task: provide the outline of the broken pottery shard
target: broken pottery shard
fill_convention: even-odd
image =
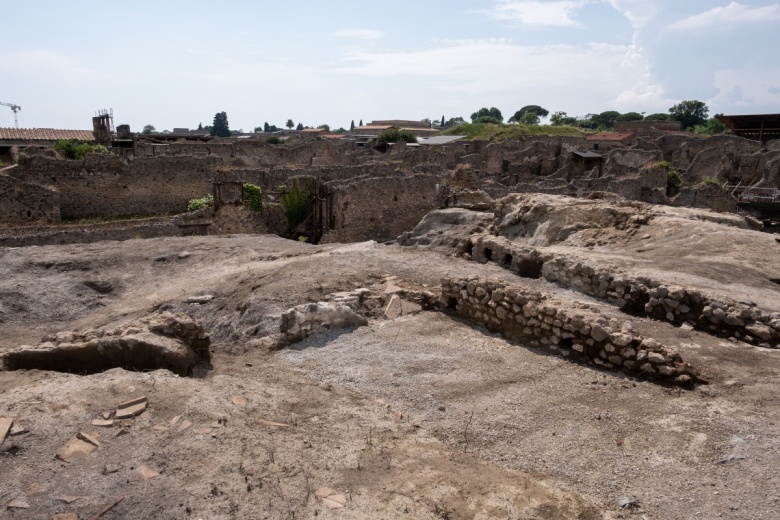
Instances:
[[[148,410],[140,414],[140,419],[147,420],[149,420],[151,416],[151,415]]]
[[[257,419],[258,423],[266,426],[277,427],[289,427],[290,425],[261,419]]]
[[[117,421],[120,426],[125,428],[130,427],[134,424],[134,420],[132,418],[128,419],[121,419]]]
[[[201,427],[194,430],[195,434],[203,435],[211,433],[212,429],[211,427]]]
[[[111,414],[111,412],[109,411],[103,411],[102,413],[103,419],[109,420],[108,419],[110,418]]]
[[[56,452],[56,457],[66,462],[69,462],[77,458],[93,452],[98,448],[94,445],[75,437],[71,439],[62,447]]]
[[[170,422],[171,426],[174,426],[181,420],[182,416],[180,415],[176,415]]]
[[[83,432],[79,432],[76,437],[97,447],[101,445],[96,437]]]
[[[402,315],[402,305],[401,300],[398,296],[394,294],[391,298],[386,307],[384,311],[384,317],[389,320],[393,320],[396,319]]]
[[[158,424],[154,426],[153,429],[159,431],[166,431],[170,428],[167,426],[162,424]]]
[[[140,414],[146,409],[147,403],[140,403],[134,405],[123,408],[117,408],[115,417],[118,419],[130,418]]]
[[[30,506],[26,499],[22,497],[18,497],[13,500],[7,504],[7,508],[12,509],[29,509]]]
[[[53,520],[78,520],[78,516],[74,513],[59,513],[59,514],[54,515]]]
[[[119,408],[126,408],[137,405],[143,403],[148,403],[148,397],[146,396],[142,396],[137,398],[121,403],[116,407]]]
[[[153,478],[159,475],[159,473],[148,466],[143,464],[137,468],[137,472],[145,479]]]
[[[0,444],[2,444],[11,427],[13,424],[13,419],[10,418],[0,417]]]
[[[76,496],[60,496],[56,499],[68,504],[70,504],[84,497]]]
[[[16,423],[14,423],[11,428],[9,434],[11,436],[16,436],[24,434],[29,432],[26,428]]]
[[[240,396],[235,396],[231,398],[231,401],[234,405],[239,406],[245,406],[246,404],[246,400],[244,397]]]
[[[187,429],[192,426],[191,422],[187,420],[183,420],[179,425],[177,429],[177,432],[181,432]]]
[[[95,419],[90,423],[94,426],[105,427],[109,427],[113,426],[114,422],[113,420]]]
[[[334,490],[328,487],[321,487],[315,492],[315,496],[320,499],[325,498],[331,495],[336,493]]]

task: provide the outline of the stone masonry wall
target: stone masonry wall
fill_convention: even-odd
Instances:
[[[533,247],[519,246],[504,238],[490,235],[478,235],[466,238],[457,251],[466,258],[483,263],[492,261],[526,278],[541,278],[565,288],[570,288],[606,301],[631,314],[666,321],[678,325],[687,322],[697,328],[727,337],[733,335],[743,338],[747,342],[766,347],[777,348],[780,344],[780,313],[766,312],[752,304],[723,299],[714,299],[697,290],[680,286],[668,286],[647,277],[629,277],[604,267],[595,266],[579,260],[540,251]]]
[[[55,190],[41,185],[20,181],[12,177],[0,175],[0,223],[9,223],[16,224],[40,221],[49,222],[60,222],[60,194]]]
[[[614,331],[610,321],[585,304],[573,310],[568,302],[559,301],[545,294],[501,282],[476,278],[461,279],[445,278],[442,282],[441,306],[447,311],[504,335],[508,338],[561,355],[565,358],[607,369],[621,370],[631,375],[639,375],[687,386],[699,381],[699,377],[689,364],[683,362],[679,354],[654,340],[637,335],[630,323],[624,324],[619,331]]]
[[[394,239],[403,232],[411,229],[431,210],[436,208],[436,184],[441,180],[440,176],[420,174],[412,176],[399,176],[371,178],[338,186],[334,201],[335,227],[323,236],[321,243],[365,241],[363,240],[389,240]]]

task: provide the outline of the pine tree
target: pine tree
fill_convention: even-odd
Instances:
[[[265,133],[269,133],[270,132],[270,128],[268,122],[265,122],[264,125],[263,130]]]
[[[359,123],[360,128],[361,127],[364,126],[363,123],[362,118]]]
[[[304,129],[304,127],[302,123],[299,123],[295,129],[299,131]]]
[[[441,127],[444,127],[445,125],[445,116],[443,115],[441,119]]]
[[[214,120],[210,134],[213,136],[222,137],[231,137],[227,115],[225,111],[215,114]]]
[[[355,126],[354,120],[351,121],[350,132],[354,132]]]

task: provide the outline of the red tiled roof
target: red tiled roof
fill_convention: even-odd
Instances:
[[[94,141],[95,139],[92,130],[72,130],[44,128],[29,129],[5,128],[0,128],[0,140],[29,140],[33,141],[38,140],[49,141],[53,141],[65,139],[74,139],[86,141]]]
[[[589,136],[585,139],[595,141],[622,141],[630,139],[634,137],[633,133],[604,132],[603,132],[600,132]]]

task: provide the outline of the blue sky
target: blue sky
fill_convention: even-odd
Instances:
[[[3,27],[0,40],[0,101],[20,104],[20,127],[89,128],[94,111],[113,107],[115,124],[128,123],[136,132],[149,123],[159,130],[210,124],[216,112],[227,111],[231,128],[249,130],[266,122],[282,126],[288,118],[308,126],[349,127],[351,120],[446,118],[469,115],[481,107],[498,107],[506,118],[524,105],[535,104],[574,116],[607,111],[665,112],[681,99],[705,100],[712,113],[780,113],[780,71],[776,56],[780,48],[780,3],[761,0],[400,0],[389,2],[299,0],[295,2],[170,0],[121,2],[8,0],[2,8]],[[13,126],[12,110],[0,106],[0,126]]]

